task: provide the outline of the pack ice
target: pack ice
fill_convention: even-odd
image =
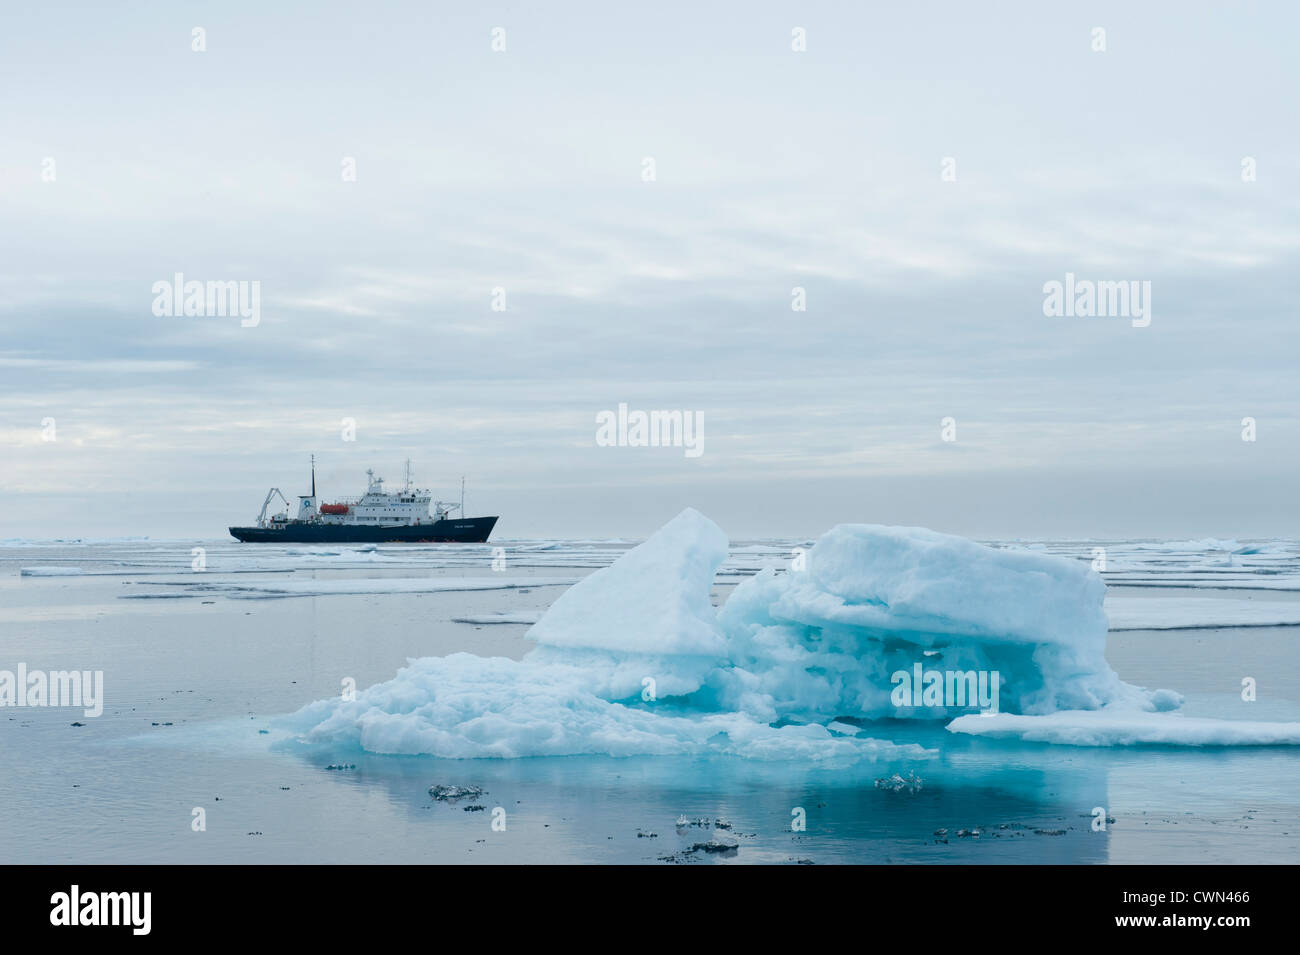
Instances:
[[[1128,720],[1186,722],[1163,712],[1182,703],[1176,692],[1149,690],[1123,683],[1105,661],[1104,585],[1086,564],[1038,553],[995,549],[923,529],[841,524],[819,539],[801,570],[764,570],[739,585],[719,612],[709,600],[714,576],[728,552],[728,539],[714,523],[689,508],[640,545],[563,593],[527,634],[538,645],[519,661],[462,654],[412,660],[392,678],[345,699],[317,700],[289,718],[289,727],[308,743],[357,745],[372,752],[461,758],[602,754],[614,756],[722,753],[765,759],[923,758],[935,751],[874,738],[858,726],[882,718],[947,720],[974,709],[931,705],[897,706],[895,674],[916,669],[997,672],[999,709],[1030,721],[1050,715],[1058,722],[1099,710],[1127,715]],[[1162,742],[1178,742],[1177,727],[1160,732]],[[1023,733],[1015,725],[999,724],[1001,733]]]

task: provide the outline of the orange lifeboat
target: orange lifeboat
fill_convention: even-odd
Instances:
[[[342,504],[325,504],[320,507],[321,514],[340,515],[347,514],[349,510],[348,505]]]

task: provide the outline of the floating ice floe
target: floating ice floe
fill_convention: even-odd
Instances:
[[[1189,540],[1141,541],[1128,544],[1134,550],[1164,553],[1201,553],[1209,551],[1236,551],[1241,545],[1236,539],[1201,538]]]
[[[708,597],[729,545],[721,529],[689,508],[644,542],[563,593],[526,635],[538,644],[520,661],[462,653],[412,660],[392,678],[348,698],[316,701],[288,719],[288,728],[308,743],[356,745],[373,752],[463,758],[601,754],[615,756],[723,753],[765,759],[924,758],[935,751],[873,738],[871,721],[902,718],[949,722],[954,731],[992,733],[998,725],[1014,726],[1019,738],[1067,741],[1069,722],[1060,711],[1100,712],[1113,719],[1113,741],[1143,741],[1141,726],[1171,742],[1166,712],[1182,704],[1177,692],[1136,687],[1120,680],[1105,660],[1104,583],[1084,562],[1031,551],[993,548],[924,529],[842,524],[822,536],[798,570],[765,569],[738,586],[718,612]],[[987,676],[995,706],[1012,717],[969,715],[988,700],[918,693],[900,703],[899,688],[914,673],[929,684],[929,674]],[[1224,724],[1222,739],[1237,731],[1254,742],[1268,737],[1268,724]],[[1212,736],[1219,721],[1178,719],[1185,742],[1193,725]],[[1272,742],[1293,742],[1291,724],[1276,724]],[[1052,739],[1053,725],[1067,735]]]
[[[361,562],[388,562],[397,561],[397,557],[380,552],[374,544],[350,549],[333,550],[306,548],[291,548],[284,550],[287,556],[303,558],[310,561],[322,561],[348,563]]]
[[[1176,630],[1300,626],[1300,602],[1286,601],[1261,601],[1228,598],[1180,597],[1153,599],[1130,597],[1111,597],[1105,602],[1110,631],[1149,630]]]
[[[522,624],[531,625],[537,623],[542,615],[542,611],[521,611],[517,612],[502,612],[460,616],[452,618],[452,622],[483,625],[514,624]]]
[[[965,715],[954,720],[946,727],[951,732],[988,737],[1079,746],[1118,746],[1143,745],[1205,746],[1300,745],[1300,723],[1240,721],[1187,717],[1177,714],[1154,714],[1101,710],[1097,711],[1068,711],[1036,716],[1023,716],[1004,713],[992,715]]]
[[[265,582],[238,583],[227,581],[203,581],[159,582],[153,586],[173,586],[184,588],[185,593],[177,596],[196,596],[220,592],[234,599],[254,599],[341,595],[392,594],[419,594],[497,590],[572,585],[578,578],[530,577],[507,578],[495,576],[491,577],[439,577],[281,580]],[[138,598],[155,597],[159,594],[129,595]]]
[[[80,567],[60,566],[35,566],[20,568],[20,576],[35,577],[78,576],[83,575],[83,571]]]

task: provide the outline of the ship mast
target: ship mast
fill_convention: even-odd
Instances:
[[[411,481],[410,458],[406,459],[405,480],[405,490],[409,493],[411,486]]]
[[[311,457],[312,487],[312,498],[316,498],[316,489],[314,465],[314,453]]]

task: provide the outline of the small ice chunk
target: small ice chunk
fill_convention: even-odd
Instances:
[[[707,842],[695,843],[691,848],[692,852],[700,851],[713,854],[736,852],[739,846],[739,839],[734,835],[728,832],[720,830],[714,830],[711,837]]]
[[[429,788],[429,795],[436,801],[454,802],[466,798],[477,798],[484,795],[485,791],[482,787],[474,786],[465,786],[438,784]]]
[[[875,788],[891,792],[914,794],[920,791],[923,787],[923,780],[916,776],[912,771],[905,777],[895,772],[892,776],[875,779]]]

